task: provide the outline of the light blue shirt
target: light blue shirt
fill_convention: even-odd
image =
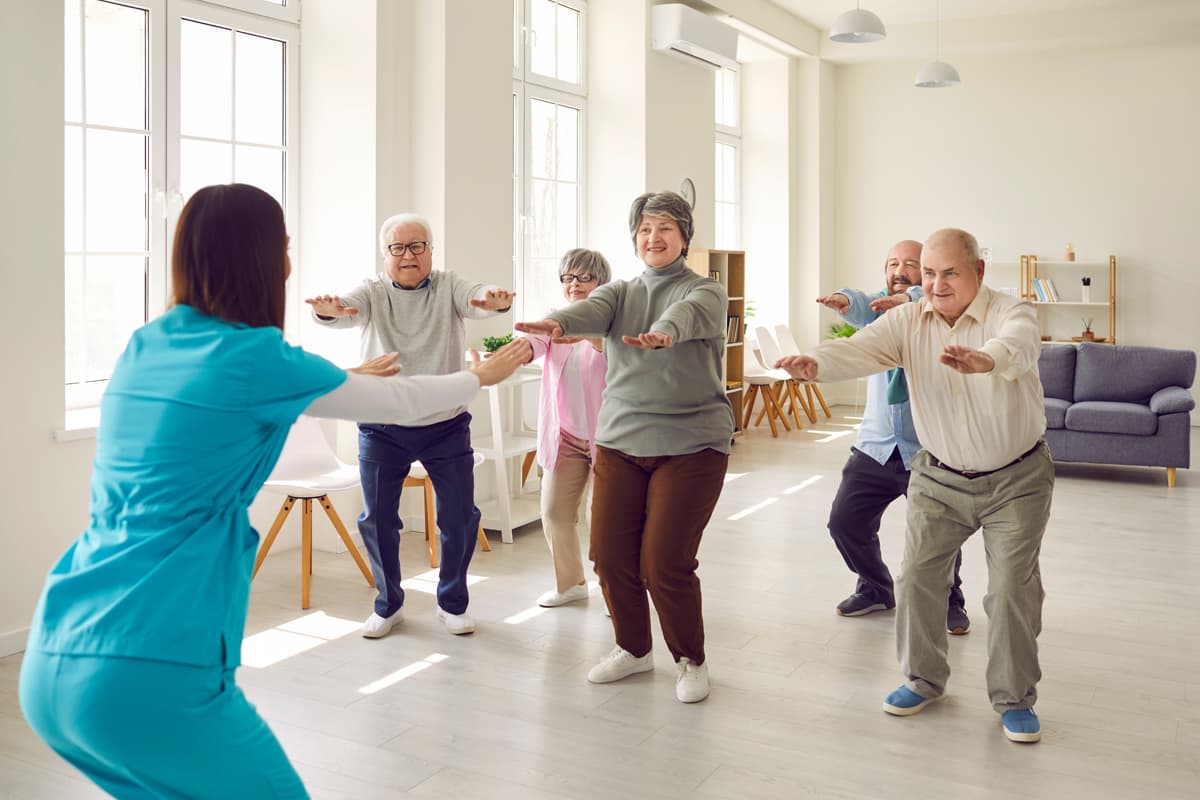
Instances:
[[[347,373],[325,360],[286,343],[279,328],[238,326],[203,314],[188,306],[178,306],[135,332],[118,362],[102,402],[92,481],[89,526],[51,570],[32,624],[28,648],[45,652],[132,657],[203,666],[238,665],[252,572],[259,536],[249,523],[247,509],[277,461],[292,423],[313,399],[341,385]]]
[[[888,375],[885,370],[868,377],[865,408],[855,447],[881,464],[886,464],[894,450],[898,447],[906,470],[910,468],[911,458],[922,448],[916,434],[909,402],[890,405],[887,400]],[[870,301],[887,295],[886,290],[871,294],[847,288],[838,291],[849,299],[850,306],[845,314],[838,314],[844,321],[857,328],[865,327],[882,315],[870,309]],[[911,301],[916,303],[924,296],[921,286],[913,286],[908,291]]]

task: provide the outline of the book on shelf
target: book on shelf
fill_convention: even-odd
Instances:
[[[1051,302],[1049,292],[1043,279],[1033,279],[1032,283],[1038,302],[1045,303]]]
[[[1060,302],[1060,296],[1053,279],[1046,279],[1046,287],[1052,302]]]
[[[729,315],[727,318],[727,343],[737,343],[741,341],[741,319],[740,315]]]
[[[720,270],[710,270],[708,276],[709,278],[720,282],[721,277],[720,276]]]

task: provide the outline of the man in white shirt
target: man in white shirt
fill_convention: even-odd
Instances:
[[[787,356],[776,364],[801,380],[829,382],[864,376],[888,368],[903,367],[907,379],[914,423],[923,448],[911,461],[906,544],[897,600],[897,653],[907,681],[884,700],[884,710],[899,717],[914,714],[943,697],[950,671],[943,613],[957,550],[974,531],[982,527],[989,568],[989,589],[983,604],[989,619],[987,685],[992,707],[1001,714],[1005,734],[1011,741],[1034,742],[1040,738],[1040,723],[1033,709],[1041,673],[1036,650],[1044,595],[1037,558],[1049,513],[1054,479],[1053,465],[1043,439],[1045,426],[1042,388],[1037,370],[1040,333],[1034,308],[1028,303],[982,286],[984,267],[975,238],[961,229],[935,231],[926,243],[921,256],[924,300],[896,308],[851,338],[824,342],[809,356]]]

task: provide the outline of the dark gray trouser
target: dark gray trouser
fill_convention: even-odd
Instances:
[[[881,465],[873,458],[854,447],[843,469],[841,482],[831,508],[828,526],[831,536],[847,567],[858,576],[855,592],[879,602],[894,605],[895,601],[892,576],[882,557],[878,534],[883,513],[894,500],[908,493],[909,474],[898,448],[894,448],[886,464]],[[961,562],[961,550],[955,561],[953,582],[948,597],[949,605],[961,608],[965,605],[959,574]]]
[[[982,528],[988,571],[988,590],[983,603],[988,619],[988,662],[986,678],[990,701],[997,712],[1033,707],[1037,699],[1036,686],[1041,676],[1037,647],[1044,596],[1038,559],[1051,504],[1055,470],[1044,442],[1034,454],[993,474],[970,479],[932,465],[929,454],[922,450],[912,461],[908,497],[908,523],[902,573],[898,582],[897,655],[909,689],[927,698],[943,694],[950,673],[945,618],[947,592],[951,583],[954,554],[977,529]]]

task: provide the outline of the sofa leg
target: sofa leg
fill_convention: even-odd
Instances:
[[[1176,481],[1176,467],[1166,467],[1167,474],[1167,478],[1168,488],[1174,488]]]

